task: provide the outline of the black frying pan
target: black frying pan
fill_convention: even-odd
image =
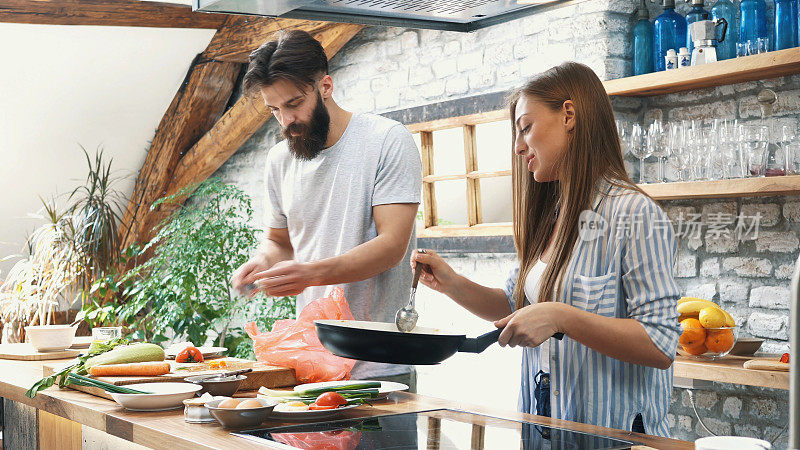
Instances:
[[[456,334],[431,328],[417,327],[409,333],[400,332],[394,323],[340,320],[315,320],[315,325],[318,336],[323,346],[337,356],[360,360],[395,364],[426,365],[437,364],[458,352],[480,353],[497,341],[502,329],[497,329],[475,338],[468,338],[463,334]],[[558,333],[553,336],[560,340],[564,334]]]

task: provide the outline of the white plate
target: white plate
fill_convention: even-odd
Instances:
[[[314,388],[323,388],[334,387],[356,383],[362,383],[370,381],[377,381],[375,380],[343,380],[339,381],[334,381],[311,383],[294,386],[294,391],[299,391]],[[389,393],[408,390],[410,387],[402,383],[387,381],[380,381],[381,385],[378,389],[379,390],[377,398],[386,398]]]
[[[355,404],[334,409],[322,410],[292,411],[275,411],[274,409],[269,413],[268,418],[273,419],[289,421],[300,421],[331,418],[343,413],[343,411],[355,408],[362,405]]]
[[[204,358],[211,358],[220,356],[228,349],[225,347],[215,347],[207,346],[209,347],[202,346],[204,347],[197,347],[200,352]],[[178,353],[169,352],[165,353],[167,359],[175,359]]]
[[[182,402],[186,399],[194,397],[197,392],[202,389],[202,386],[190,383],[170,382],[162,383],[142,383],[127,385],[123,387],[149,392],[151,394],[132,394],[110,393],[113,399],[126,409],[134,411],[159,411],[179,408],[184,406]]]

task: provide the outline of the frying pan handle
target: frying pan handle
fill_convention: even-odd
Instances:
[[[501,328],[484,334],[476,338],[466,338],[459,347],[458,351],[463,352],[480,353],[497,341],[503,329]],[[551,336],[561,341],[564,335],[559,332]]]

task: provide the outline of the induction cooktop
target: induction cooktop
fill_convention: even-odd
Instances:
[[[408,450],[427,449],[456,450],[467,449],[471,450],[518,449],[528,450],[561,449],[626,449],[638,443],[619,439],[530,423],[504,419],[449,409],[439,409],[427,411],[387,415],[307,424],[297,424],[231,433],[249,440],[267,444],[272,448],[294,449],[359,450]]]

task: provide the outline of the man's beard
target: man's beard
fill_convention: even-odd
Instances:
[[[313,111],[309,124],[295,122],[282,130],[283,136],[287,139],[289,148],[293,155],[302,160],[312,160],[317,157],[324,147],[330,126],[330,118],[327,109],[324,105],[320,94],[317,91],[317,102]]]

